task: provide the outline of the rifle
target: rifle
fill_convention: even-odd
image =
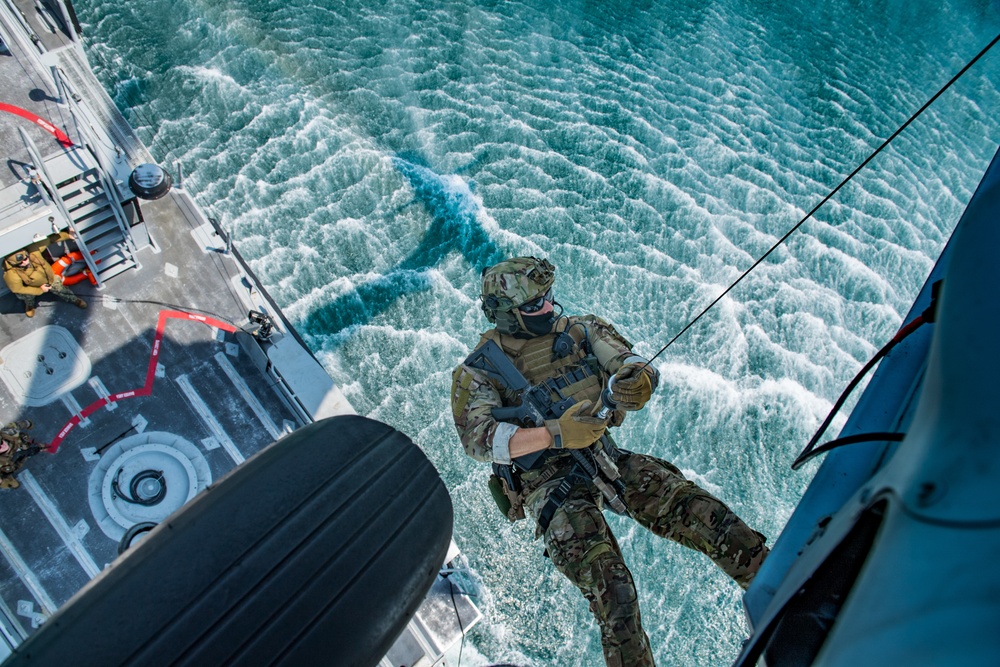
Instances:
[[[499,421],[514,421],[535,427],[543,426],[545,419],[558,419],[576,402],[571,397],[553,400],[549,388],[545,383],[532,386],[496,343],[489,340],[472,353],[465,361],[466,365],[484,372],[489,376],[514,392],[520,400],[518,405],[494,408],[491,415]],[[627,514],[629,510],[622,499],[624,488],[617,467],[606,450],[611,446],[606,435],[600,439],[601,446],[569,451],[573,457],[575,465],[560,487],[566,486],[561,495],[568,493],[571,480],[579,469],[600,490],[610,508],[618,514]],[[543,450],[512,459],[519,467],[526,470],[531,468],[543,457],[549,455],[549,450]],[[497,472],[505,477],[505,481],[512,483],[509,470],[502,470]]]

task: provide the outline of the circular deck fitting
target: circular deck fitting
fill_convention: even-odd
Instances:
[[[163,168],[155,164],[145,163],[136,167],[129,177],[128,184],[131,191],[141,199],[152,200],[159,199],[168,193],[172,185],[172,178]]]
[[[103,532],[114,540],[120,540],[130,528],[139,523],[159,523],[190,500],[211,482],[211,472],[207,462],[198,448],[177,435],[161,432],[150,432],[131,437],[109,448],[102,456],[97,466],[92,472],[89,484],[89,498],[92,511]]]
[[[136,524],[127,530],[119,542],[118,549],[118,553],[122,554],[128,549],[140,543],[156,525],[153,521]]]

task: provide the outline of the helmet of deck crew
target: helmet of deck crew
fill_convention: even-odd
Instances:
[[[488,320],[496,325],[497,330],[505,334],[523,332],[535,334],[546,333],[535,326],[527,325],[520,307],[543,298],[551,300],[550,292],[554,282],[555,267],[546,260],[533,257],[516,257],[501,262],[485,269],[482,274],[482,282],[481,307]]]

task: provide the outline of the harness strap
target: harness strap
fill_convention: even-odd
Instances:
[[[573,486],[577,483],[578,475],[578,466],[574,465],[570,472],[563,478],[559,485],[548,497],[546,503],[540,512],[537,520],[538,526],[542,534],[546,532],[556,511],[566,500]]]

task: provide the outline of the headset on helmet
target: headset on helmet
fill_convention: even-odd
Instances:
[[[501,333],[512,334],[524,328],[517,308],[544,295],[551,289],[554,282],[555,267],[547,260],[533,257],[516,257],[499,263],[484,270],[482,276],[483,283],[481,298],[481,307],[489,322],[494,323]]]

